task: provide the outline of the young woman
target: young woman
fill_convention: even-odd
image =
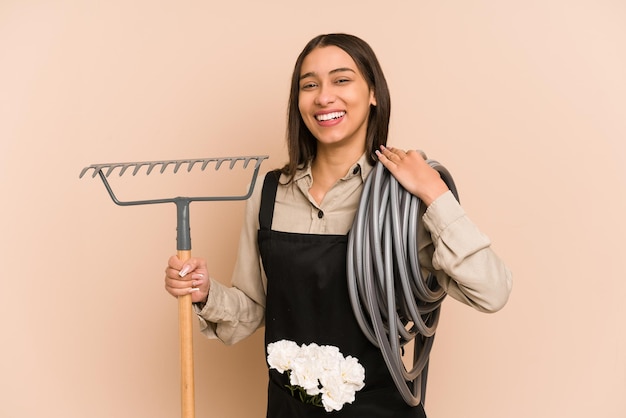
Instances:
[[[490,247],[490,242],[469,220],[438,173],[428,165],[420,153],[386,147],[390,109],[388,88],[377,58],[369,46],[359,38],[345,34],[328,34],[311,39],[297,59],[292,77],[288,116],[289,163],[278,173],[272,171],[249,199],[231,288],[210,278],[204,258],[193,258],[183,263],[175,256],[169,259],[165,282],[166,290],[174,296],[191,293],[203,334],[232,345],[265,325],[266,344],[285,339],[301,344],[336,345],[343,354],[357,357],[365,369],[365,387],[356,394],[356,401],[331,414],[343,417],[426,417],[422,405],[408,407],[396,389],[379,350],[366,340],[354,317],[347,290],[346,267],[347,235],[353,222],[365,180],[378,159],[404,188],[421,199],[427,208],[422,218],[427,231],[422,234],[427,242],[419,257],[428,261],[425,266],[435,274],[440,285],[454,298],[485,312],[497,311],[506,303],[511,287],[511,273]],[[270,369],[267,417],[320,417],[326,415],[324,409],[304,404],[285,388],[286,376]]]

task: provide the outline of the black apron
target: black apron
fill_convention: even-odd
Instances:
[[[422,406],[410,407],[405,403],[394,384],[379,349],[370,343],[363,334],[354,316],[351,306],[347,288],[346,267],[347,236],[289,233],[271,230],[276,192],[278,185],[278,172],[269,172],[265,178],[259,215],[260,225],[258,243],[267,279],[267,296],[265,326],[265,345],[284,339],[301,344],[335,345],[345,355],[356,357],[365,369],[365,387],[358,392],[354,403],[344,405],[341,410],[328,413],[322,408],[304,403],[293,397],[285,385],[289,383],[287,376],[273,369],[269,369],[268,401],[267,418],[307,418],[331,416],[345,418],[426,418]]]

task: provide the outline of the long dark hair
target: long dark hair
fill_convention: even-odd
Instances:
[[[376,106],[371,105],[366,134],[366,151],[370,162],[374,164],[376,160],[374,152],[382,145],[386,145],[387,140],[391,106],[388,86],[381,67],[375,54],[369,45],[360,38],[347,34],[337,33],[320,35],[310,40],[298,57],[296,61],[292,76],[288,106],[287,139],[289,162],[283,167],[282,172],[293,178],[298,167],[310,162],[315,157],[317,150],[317,143],[316,139],[305,125],[299,110],[299,80],[303,62],[307,55],[317,47],[335,46],[340,48],[351,56],[372,91],[376,100]]]

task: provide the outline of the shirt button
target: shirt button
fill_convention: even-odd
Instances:
[[[319,219],[323,218],[324,214],[322,210],[319,210],[318,214],[318,218],[321,218]]]
[[[353,173],[352,171],[353,175],[354,175],[358,174],[360,171],[360,166],[358,165],[353,169]]]

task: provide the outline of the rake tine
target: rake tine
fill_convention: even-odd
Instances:
[[[135,176],[144,165],[149,165],[149,164],[144,162],[142,163],[137,163],[133,165],[135,165],[135,169],[133,170],[132,175]]]
[[[266,156],[257,156],[255,157],[250,157],[250,159],[252,159],[256,160],[255,169],[258,169],[261,165],[263,161],[268,157]]]
[[[181,165],[185,163],[189,163],[189,160],[181,160],[183,161],[178,161],[175,165],[173,172],[176,173],[177,173]]]
[[[124,165],[123,165],[120,171],[119,176],[122,176],[124,173],[132,164],[126,164]]]
[[[105,175],[107,178],[116,168],[120,167],[123,167],[123,164],[111,164],[108,169]],[[121,172],[120,175],[121,177]]]
[[[244,163],[243,168],[245,169],[249,165],[250,161],[255,160],[256,162],[256,166],[259,166],[263,159],[258,157],[246,157]]]
[[[157,165],[161,163],[159,162],[152,162],[148,163],[148,168],[146,172],[146,175],[149,175],[156,166]]]
[[[196,160],[192,160],[188,161],[188,165],[187,172],[190,172],[195,164],[202,161],[197,159]]]
[[[82,178],[89,169],[90,169],[94,167],[90,166],[82,169],[79,175],[79,179]],[[96,176],[96,171],[93,172],[92,178]]]
[[[205,159],[201,167],[201,170],[204,171],[208,164],[213,161],[217,161],[217,159],[215,158],[208,158],[210,159]]]
[[[157,163],[162,165],[160,172],[162,174],[170,164],[174,164],[174,162],[172,161],[162,161],[162,162]]]

